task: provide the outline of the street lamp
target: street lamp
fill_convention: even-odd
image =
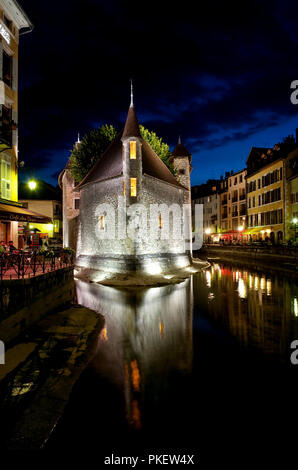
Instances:
[[[208,227],[205,231],[206,235],[210,235],[211,231],[210,227],[209,229]]]
[[[239,233],[243,231],[244,230],[244,226],[238,226],[238,229]]]
[[[29,185],[30,190],[35,190],[37,186],[37,185],[36,181],[32,180],[28,182],[28,187]]]

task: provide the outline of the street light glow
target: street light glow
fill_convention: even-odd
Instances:
[[[244,227],[242,226],[238,226],[238,230],[239,232],[243,231]]]
[[[30,180],[32,181],[29,181],[28,185],[31,191],[32,190],[36,189],[37,184],[36,181]]]
[[[298,220],[297,218],[294,218],[293,221],[294,224],[297,224]]]
[[[208,236],[211,232],[211,229],[209,228],[208,227],[205,231],[205,232]]]

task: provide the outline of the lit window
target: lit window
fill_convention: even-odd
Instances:
[[[123,196],[125,196],[125,180],[123,180]]]
[[[130,159],[136,159],[136,141],[130,141]]]
[[[104,216],[102,215],[100,216],[99,217],[99,228],[100,230],[104,230],[105,229],[104,222]]]
[[[131,178],[130,181],[130,189],[131,195],[132,197],[136,197],[137,193],[137,179],[135,178]]]
[[[163,215],[159,214],[159,227],[161,230],[162,226],[162,216]]]

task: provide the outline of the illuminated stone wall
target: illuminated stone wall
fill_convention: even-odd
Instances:
[[[123,196],[123,180],[122,176],[87,185],[81,189],[77,260],[77,265],[83,267],[105,269],[110,271],[147,270],[146,266],[158,263],[163,271],[172,266],[181,267],[189,265],[189,258],[185,251],[185,243],[183,239],[176,240],[173,236],[169,239],[163,240],[160,235],[158,239],[151,239],[149,229],[151,223],[158,223],[158,214],[155,221],[150,220],[150,204],[166,204],[170,206],[177,203],[183,215],[184,190],[152,177],[143,175],[137,200],[147,208],[148,220],[147,218],[148,237],[140,241],[135,241],[130,238],[118,239],[116,234],[114,239],[100,239],[99,220],[100,213],[99,208],[101,204],[109,204],[114,210],[117,228],[118,222],[118,196]],[[113,221],[105,215],[106,230]],[[179,229],[183,230],[183,221],[181,217]],[[170,234],[173,234],[172,226],[170,222]],[[127,225],[130,218],[126,217]]]

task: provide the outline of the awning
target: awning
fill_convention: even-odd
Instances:
[[[0,219],[3,220],[23,222],[44,223],[53,223],[51,218],[33,211],[17,206],[6,204],[0,203]]]

